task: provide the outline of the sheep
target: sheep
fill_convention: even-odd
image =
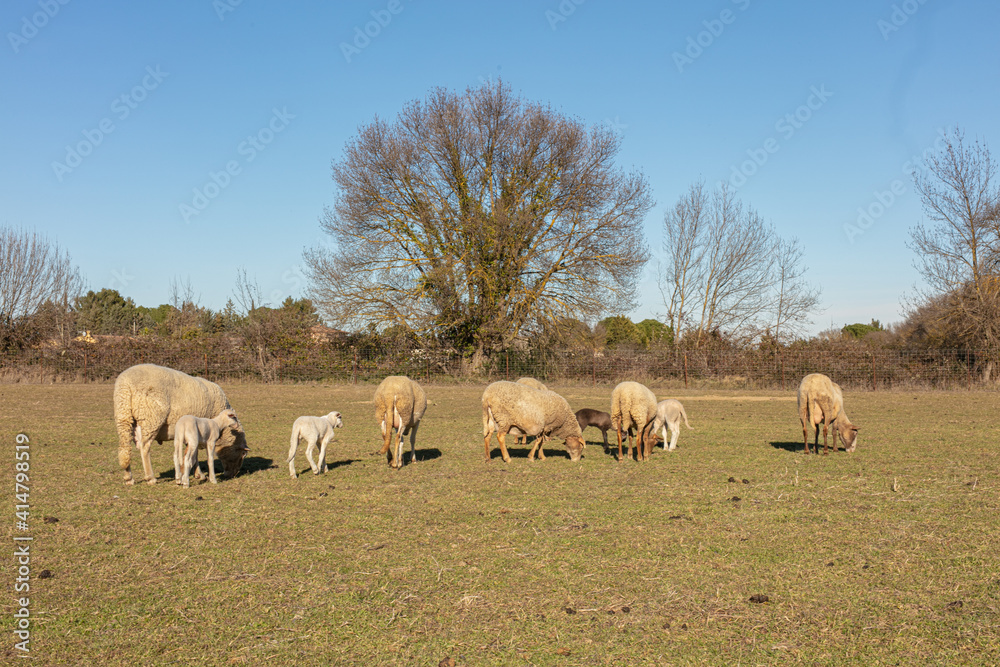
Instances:
[[[549,391],[545,384],[534,378],[525,376],[518,379],[516,383],[520,384],[542,391]],[[521,435],[517,437],[517,444],[524,446],[527,442],[528,435]]]
[[[651,435],[655,435],[662,430],[663,446],[664,451],[675,451],[680,430],[680,422],[682,417],[686,426],[691,430],[683,405],[675,399],[665,399],[657,404],[655,417],[650,431]],[[669,447],[667,443],[667,433],[668,427],[671,434]]]
[[[119,437],[118,457],[126,485],[135,484],[130,469],[132,444],[136,445],[140,452],[146,483],[155,484],[150,457],[150,449],[153,439],[160,443],[174,439],[175,422],[182,416],[188,414],[209,419],[231,407],[222,389],[214,383],[172,369],[150,364],[139,364],[124,370],[116,379],[113,396],[114,417]],[[225,477],[233,477],[238,473],[248,448],[244,431],[238,422],[225,429],[216,445],[216,454],[223,464]]]
[[[824,374],[814,373],[804,377],[799,386],[797,398],[799,414],[802,426],[806,454],[810,453],[808,438],[808,426],[815,428],[815,450],[818,455],[819,422],[823,422],[824,448],[824,455],[828,454],[828,427],[832,422],[847,453],[853,452],[856,446],[858,428],[851,422],[843,408],[843,395],[841,387]],[[833,449],[837,450],[836,438]]]
[[[647,428],[655,417],[657,404],[656,396],[645,386],[637,382],[625,381],[615,387],[612,394],[611,417],[612,425],[615,429],[618,439],[618,459],[622,462],[622,431],[628,432],[628,458],[631,459],[632,439],[631,429],[635,426],[637,432],[636,441],[636,460],[643,461],[649,457],[652,449],[651,438],[646,435]]]
[[[389,466],[399,470],[403,464],[403,452],[402,437],[408,433],[410,437],[411,451],[411,463],[416,462],[415,441],[418,426],[426,409],[427,401],[425,392],[416,382],[404,376],[389,376],[384,379],[376,389],[374,397],[376,420],[379,424],[383,438],[383,447],[378,454],[387,456]],[[393,427],[397,432],[397,442],[390,454],[389,450]]]
[[[575,415],[582,431],[591,426],[598,428],[602,433],[605,454],[607,454],[610,448],[607,438],[607,430],[611,428],[611,417],[609,413],[587,408],[576,411]]]
[[[298,444],[300,439],[305,439],[307,444],[305,452],[306,457],[314,474],[321,474],[327,471],[326,458],[327,445],[334,439],[335,433],[333,429],[343,427],[341,412],[333,411],[322,417],[306,416],[298,417],[293,424],[290,441],[289,453],[287,458],[290,474],[293,479],[297,478],[294,461]],[[312,455],[317,446],[319,442],[319,463],[314,462]]]
[[[499,380],[488,386],[482,395],[484,448],[486,461],[490,460],[490,442],[492,434],[496,433],[504,462],[511,462],[504,440],[505,434],[510,433],[537,436],[530,453],[528,459],[534,462],[536,451],[541,461],[545,459],[543,448],[548,437],[563,438],[572,461],[579,461],[584,445],[581,428],[566,400],[554,392],[537,390],[523,384]]]
[[[239,423],[235,412],[229,408],[220,412],[216,417],[209,419],[188,415],[181,416],[175,424],[174,447],[175,477],[177,484],[189,487],[189,477],[192,467],[196,470],[196,478],[202,479],[201,471],[198,467],[198,448],[203,445],[206,450],[209,477],[210,483],[217,483],[214,467],[217,443],[224,429]]]

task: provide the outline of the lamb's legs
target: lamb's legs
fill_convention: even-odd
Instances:
[[[319,474],[325,473],[328,469],[326,461],[327,448],[334,436],[332,429],[321,441],[320,446],[318,465],[319,463]]]
[[[217,438],[209,438],[209,440],[206,444],[206,456],[209,478],[210,483],[217,484],[217,478],[216,480],[214,461],[215,463],[215,449],[217,442]]]
[[[607,454],[610,448],[608,441],[607,434],[607,429],[602,429],[602,433],[604,449],[604,453]]]
[[[291,443],[288,456],[288,465],[291,478],[296,479],[297,475],[294,459],[297,451],[298,445],[298,437],[295,441],[292,445]]]
[[[677,422],[670,425],[671,437],[670,443],[668,451],[673,451],[676,449],[679,436],[680,428],[680,420],[677,420]],[[664,432],[664,440],[666,437],[666,429]],[[664,444],[666,445],[666,441]]]
[[[314,475],[315,474],[319,474],[319,467],[313,457],[313,455],[317,447],[315,436],[307,438],[307,443],[305,451],[306,458]]]
[[[186,461],[183,438],[178,435],[174,440],[174,450],[173,454],[175,477],[175,483],[179,485],[183,484],[183,479],[186,475],[182,467],[182,461]]]

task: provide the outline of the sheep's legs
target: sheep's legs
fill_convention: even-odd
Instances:
[[[823,430],[824,440],[824,455],[828,455],[828,429],[829,423],[824,419],[824,426]],[[817,455],[818,453],[818,442],[817,444]]]
[[[320,444],[319,459],[318,463],[319,469],[319,474],[325,473],[327,470],[326,455],[328,446],[334,436],[332,428],[331,430],[322,440]]]
[[[489,443],[492,435],[492,431],[487,433],[484,437],[485,460],[487,461],[491,460]]]
[[[149,484],[155,484],[156,482],[152,469],[152,466],[150,456],[150,450],[152,443],[152,437],[148,441],[143,437],[139,444],[139,449],[144,471],[145,481]],[[137,428],[137,437],[139,433]]]
[[[618,428],[617,426],[616,431],[618,450],[618,458],[619,462],[623,462],[622,451],[622,432],[619,426]]]
[[[415,451],[415,443],[416,435],[419,424],[415,424],[409,430],[408,428],[411,448],[411,463],[415,463],[417,461],[417,457]]]
[[[315,474],[319,474],[319,467],[312,454],[315,452],[317,447],[316,440],[311,437],[307,439],[305,451],[306,458],[314,475]]]
[[[505,440],[504,440],[506,433],[498,430],[497,435],[502,457],[505,463],[509,463],[511,459],[505,444]]]
[[[217,484],[217,481],[215,473],[215,449],[217,442],[215,439],[211,439],[206,444],[206,458],[208,470],[209,481],[213,484]],[[197,444],[195,450],[197,453]]]
[[[804,424],[803,427],[803,433],[805,453],[808,454],[810,453],[809,449],[808,436],[807,430]]]

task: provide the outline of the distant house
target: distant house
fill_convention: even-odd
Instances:
[[[314,342],[325,343],[330,343],[340,341],[346,339],[348,335],[347,332],[322,325],[315,325],[310,328],[310,337]]]

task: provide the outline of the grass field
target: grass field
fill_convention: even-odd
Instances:
[[[1000,507],[995,393],[850,393],[846,410],[861,429],[856,452],[806,457],[792,392],[754,395],[653,390],[683,400],[694,430],[683,429],[677,452],[656,451],[649,463],[619,462],[604,453],[592,428],[583,461],[572,463],[555,440],[544,462],[528,463],[525,449],[512,447],[512,463],[482,461],[480,386],[427,387],[430,404],[418,437],[418,462],[393,472],[374,451],[379,447],[369,386],[224,386],[247,431],[251,451],[238,478],[184,489],[173,484],[172,446],[154,446],[152,457],[159,484],[125,487],[118,469],[109,385],[0,386],[0,432],[7,455],[8,546],[15,535],[31,535],[31,655],[35,664],[402,665],[535,665],[839,664],[898,665],[1000,664]],[[291,423],[300,414],[323,414],[336,408],[346,422],[328,453],[329,473],[313,477],[299,447],[298,480],[290,480],[285,460]],[[14,530],[14,437],[20,430],[30,435],[30,530]],[[4,564],[3,655],[13,658],[16,563],[8,556]],[[609,409],[610,387],[556,387],[574,407]]]

